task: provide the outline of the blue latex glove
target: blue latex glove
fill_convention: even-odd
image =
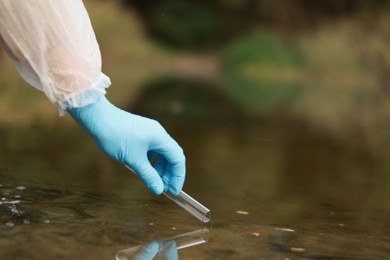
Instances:
[[[79,108],[73,108],[67,109],[68,113],[91,135],[103,151],[112,158],[134,170],[150,190],[157,195],[169,190],[172,194],[177,195],[181,190],[183,186],[185,178],[185,157],[181,148],[168,134],[162,126],[157,121],[129,113],[118,108],[113,105],[107,100],[105,96],[101,96],[97,101],[89,105]],[[154,168],[150,162],[148,156],[157,155],[157,160]]]

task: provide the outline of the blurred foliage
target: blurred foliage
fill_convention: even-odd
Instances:
[[[144,89],[138,97],[138,100],[132,104],[128,109],[133,112],[157,119],[160,121],[180,119],[194,123],[200,120],[203,122],[210,120],[228,120],[237,119],[242,113],[240,106],[233,104],[230,99],[225,96],[222,89],[208,82],[196,80],[189,80],[172,77],[158,77],[144,84]]]
[[[357,125],[370,128],[381,125],[384,119],[390,115],[389,98],[389,91],[390,51],[387,47],[390,42],[390,36],[388,28],[390,21],[390,16],[388,12],[377,14],[374,30],[371,23],[359,16],[350,17],[337,21],[324,23],[314,30],[303,30],[287,40],[276,33],[262,30],[256,31],[238,39],[231,44],[224,50],[222,58],[222,72],[223,86],[233,99],[241,103],[250,114],[254,112],[260,115],[265,115],[271,111],[287,105],[290,112],[313,123],[336,129],[342,129],[347,125]]]
[[[230,102],[231,107],[243,117],[253,114],[260,118],[281,109],[313,123],[337,129],[343,124],[358,125],[370,128],[383,124],[389,113],[390,74],[389,26],[390,22],[389,1],[310,1],[306,0],[258,1],[251,0],[147,1],[136,0],[126,1],[91,0],[85,2],[91,18],[103,56],[103,70],[112,80],[113,86],[108,93],[109,98],[119,106],[157,114],[161,111],[173,111],[172,107],[186,108],[182,112],[190,118],[211,117],[218,113],[225,114],[214,108],[217,103],[224,107]],[[1,87],[0,122],[33,121],[42,118],[49,120],[58,120],[57,111],[42,94],[29,87],[18,76],[3,53],[0,57],[0,79]],[[126,3],[129,8],[124,8],[120,3]],[[166,100],[168,93],[172,98]]]
[[[147,22],[158,39],[163,39],[163,41],[175,46],[182,46],[195,47],[201,45],[203,45],[212,39],[216,32],[217,28],[217,17],[208,6],[200,2],[196,2],[176,0],[169,1],[165,1],[152,5],[151,14],[148,18]]]
[[[299,79],[299,73],[298,69],[302,67],[304,63],[302,55],[297,48],[287,47],[271,34],[264,32],[259,32],[240,39],[229,47],[224,53],[222,60],[222,65],[223,85],[231,97],[239,102],[250,111],[259,112],[264,112],[281,104],[284,105],[290,101],[294,100],[301,90]]]
[[[144,27],[153,40],[158,41],[175,48],[198,50],[198,49],[213,48],[224,45],[228,42],[260,26],[273,29],[283,33],[292,33],[305,28],[310,28],[318,23],[358,13],[367,13],[374,14],[379,10],[389,7],[390,0],[367,1],[363,0],[321,0],[317,1],[303,0],[281,0],[277,1],[269,0],[196,0],[183,1],[179,0],[166,1],[162,0],[147,1],[139,0],[122,0],[122,3],[136,9],[143,23]]]
[[[220,71],[214,84],[221,86],[227,96],[242,106],[247,113],[262,116],[281,108],[316,124],[337,129],[344,125],[360,126],[370,128],[383,123],[383,118],[389,115],[388,96],[390,92],[389,77],[390,66],[389,37],[390,12],[388,0],[368,1],[338,0],[326,1],[291,0],[273,1],[269,0],[259,1],[255,0],[167,1],[158,0],[150,2],[138,0],[129,1],[121,0],[132,10],[136,10],[145,30],[152,40],[170,46],[175,50],[203,51],[207,53],[217,53]],[[208,21],[209,25],[203,24],[200,20]],[[196,11],[203,13],[195,15]]]
[[[384,123],[384,119],[388,117],[390,112],[389,101],[389,89],[390,49],[386,47],[390,42],[390,36],[388,28],[390,21],[389,12],[379,12],[374,20],[366,20],[359,16],[346,18],[342,20],[324,24],[315,31],[301,32],[297,38],[296,43],[304,54],[306,64],[304,78],[305,91],[295,106],[297,113],[313,122],[329,127],[337,128],[345,124],[365,126],[365,128],[376,127]]]

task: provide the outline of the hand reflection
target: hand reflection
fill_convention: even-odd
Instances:
[[[209,238],[210,234],[208,229],[204,228],[199,230],[178,235],[174,237],[169,238],[156,241],[157,240],[142,245],[118,251],[116,255],[116,260],[127,260],[132,259],[141,260],[164,259],[174,260],[178,259],[178,250],[197,245],[207,242]]]
[[[158,259],[177,260],[178,258],[178,251],[175,240],[169,240],[167,241],[163,241],[159,242],[157,241],[153,241],[141,247],[141,248],[134,257],[134,259],[139,260],[147,260]]]

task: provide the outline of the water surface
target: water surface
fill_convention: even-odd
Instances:
[[[260,120],[243,120],[239,123],[224,120],[192,121],[163,121],[173,136],[180,142],[187,154],[188,174],[184,190],[213,211],[213,220],[207,227],[210,233],[208,242],[179,250],[179,259],[387,259],[390,255],[390,181],[388,157],[389,151],[389,136],[384,129],[375,130],[375,140],[367,139],[367,133],[358,129],[340,134],[311,126],[292,118],[280,120],[276,117]],[[0,130],[0,200],[0,243],[1,259],[114,259],[118,251],[202,229],[204,225],[166,198],[152,195],[133,174],[101,153],[87,135],[74,125],[61,124],[38,124],[32,127],[2,126]]]

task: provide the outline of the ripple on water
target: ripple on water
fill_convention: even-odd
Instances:
[[[0,220],[6,228],[10,228],[14,227],[18,223],[22,223],[27,224],[19,219],[25,215],[23,210],[19,206],[22,202],[22,196],[23,192],[27,188],[24,186],[16,186],[12,185],[0,184],[0,191],[2,195],[0,202]]]

